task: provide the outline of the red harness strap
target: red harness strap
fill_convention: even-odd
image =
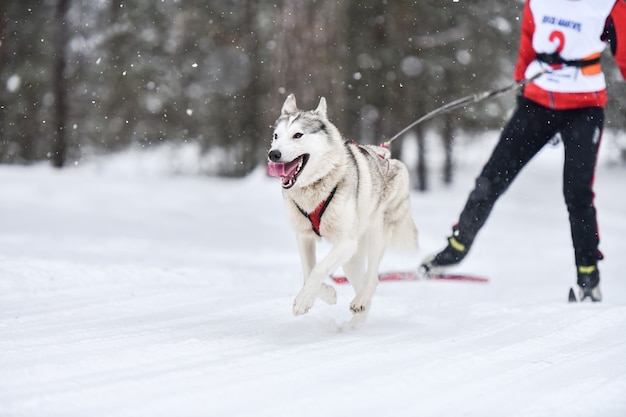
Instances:
[[[312,229],[317,235],[321,237],[320,230],[321,219],[323,214],[330,203],[337,189],[336,185],[327,199],[321,202],[313,212],[308,213],[295,203],[298,209],[304,216],[308,218],[312,225]]]

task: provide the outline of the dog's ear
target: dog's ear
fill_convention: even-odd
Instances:
[[[295,94],[290,94],[286,99],[283,105],[281,110],[281,114],[284,115],[296,112],[297,110],[296,99],[294,95]]]
[[[327,108],[326,101],[324,97],[321,97],[318,106],[315,110],[314,112],[326,119],[327,117]]]

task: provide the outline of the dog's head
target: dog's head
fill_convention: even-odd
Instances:
[[[295,186],[306,186],[318,180],[327,174],[338,157],[335,145],[342,142],[341,136],[337,129],[327,118],[327,111],[326,100],[322,97],[316,109],[309,111],[302,111],[297,108],[295,96],[291,94],[286,99],[282,107],[281,114],[276,123],[271,147],[268,153],[268,175],[282,178],[282,185],[285,190]]]

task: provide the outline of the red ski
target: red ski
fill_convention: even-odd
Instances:
[[[488,278],[480,276],[463,274],[453,274],[449,273],[433,275],[422,275],[415,271],[393,271],[389,272],[383,272],[379,274],[379,281],[407,281],[430,280],[435,280],[456,281],[465,282],[486,283],[488,282]],[[335,283],[342,284],[348,283],[346,276],[334,275],[329,276]]]

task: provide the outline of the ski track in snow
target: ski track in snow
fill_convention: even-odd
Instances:
[[[626,284],[624,280],[623,238],[626,234],[626,199],[623,195],[624,168],[602,167],[598,173],[596,192],[605,261],[600,264],[605,302],[567,304],[567,289],[576,281],[566,212],[560,191],[560,151],[550,149],[527,168],[499,204],[460,270],[489,276],[489,284],[442,282],[391,282],[380,284],[367,322],[351,329],[348,305],[353,295],[350,286],[337,284],[338,304],[331,307],[319,301],[305,317],[293,317],[290,308],[300,285],[300,266],[293,235],[285,221],[278,183],[257,173],[241,181],[142,173],[109,161],[61,171],[41,166],[26,168],[0,166],[0,215],[3,221],[0,237],[0,416],[346,416],[625,416],[626,410]],[[388,254],[382,265],[388,269],[414,268],[427,253],[440,249],[478,170],[478,163],[460,167],[459,182],[453,188],[412,195],[413,212],[420,232],[421,248],[418,254]]]

